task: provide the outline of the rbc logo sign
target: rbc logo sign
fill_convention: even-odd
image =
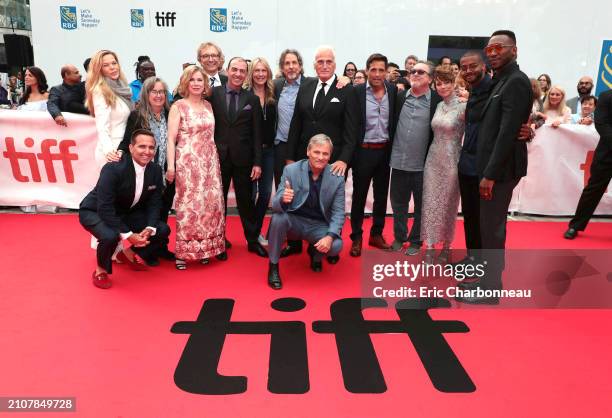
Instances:
[[[140,28],[144,27],[144,10],[142,9],[131,9],[131,26],[136,28]]]
[[[223,8],[210,8],[210,31],[215,32],[223,32],[227,31],[227,9]]]
[[[77,29],[77,10],[75,6],[60,6],[60,14],[61,28],[67,30],[72,30]]]

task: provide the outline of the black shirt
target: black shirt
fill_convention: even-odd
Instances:
[[[320,199],[320,192],[323,175],[323,170],[315,181],[313,178],[312,171],[309,165],[309,194],[304,204],[292,214],[310,219],[326,221],[321,210]]]
[[[471,89],[469,98],[466,107],[465,122],[466,120],[465,131],[465,136],[459,162],[458,169],[462,175],[477,176],[477,169],[476,158],[478,134],[479,124],[481,120],[483,108],[489,97],[493,84],[492,79],[486,73],[480,83]]]

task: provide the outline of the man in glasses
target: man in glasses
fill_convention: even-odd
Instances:
[[[211,87],[216,87],[227,84],[227,76],[219,73],[219,69],[222,68],[225,58],[221,49],[219,46],[211,42],[202,43],[198,48],[197,55],[198,61],[208,76]]]
[[[590,96],[594,85],[592,77],[588,76],[584,76],[579,79],[577,84],[577,88],[578,96],[572,98],[567,101],[566,104],[571,110],[572,114],[581,114],[581,99],[585,97]]]
[[[482,280],[473,282],[470,286],[485,289],[502,289],[502,273],[504,268],[507,214],[513,191],[522,176],[526,176],[527,164],[527,150],[525,141],[517,141],[522,125],[528,121],[533,101],[530,80],[520,69],[516,61],[517,54],[516,37],[512,31],[500,30],[493,33],[484,51],[494,72],[493,83],[490,94],[484,105],[479,128],[476,158],[477,171],[480,181],[479,186],[480,198],[480,224],[483,255],[486,265],[486,276]],[[497,298],[461,297],[457,300],[466,303],[498,304]]]
[[[405,242],[411,242],[406,251],[407,256],[419,254],[422,243],[420,235],[421,213],[423,186],[423,172],[426,155],[433,138],[433,132],[431,128],[431,121],[441,97],[429,88],[432,81],[432,68],[427,62],[419,61],[412,69],[409,75],[410,89],[399,92],[397,96],[395,107],[395,119],[397,126],[394,136],[390,160],[391,173],[390,198],[393,211],[393,222],[394,240],[390,249],[394,251],[401,251]],[[414,200],[414,223],[408,235],[408,210],[411,196]]]

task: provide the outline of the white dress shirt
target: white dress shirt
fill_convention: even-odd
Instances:
[[[335,74],[332,77],[325,82],[327,84],[326,85],[324,90],[326,97],[328,93],[331,86],[334,82],[336,77]],[[314,94],[313,98],[313,102],[312,104],[314,109],[316,98],[320,89],[321,89],[322,85],[323,82],[319,79]]]
[[[144,185],[144,177],[146,166],[142,166],[136,162],[132,159],[135,171],[135,192],[134,199],[132,203],[131,207],[133,207],[137,204],[141,197]],[[128,239],[134,232],[129,232],[127,233],[120,233],[122,239]],[[155,235],[157,229],[151,226],[145,227],[152,230],[152,235]]]
[[[222,85],[219,73],[215,73],[217,74],[211,75],[209,76],[209,80],[214,80],[214,84],[211,86],[214,87],[222,86]],[[209,82],[210,84],[210,81]]]

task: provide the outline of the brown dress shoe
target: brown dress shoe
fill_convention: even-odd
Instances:
[[[382,235],[371,235],[368,242],[369,246],[385,250],[389,249],[391,246],[387,243]]]
[[[98,274],[97,275],[95,269],[92,275],[93,285],[99,288],[104,289],[109,289],[112,285],[112,283],[110,279],[107,274],[108,273],[102,272]]]
[[[352,243],[349,254],[353,257],[358,257],[361,255],[362,245],[362,240],[363,239],[359,238],[355,240]]]

